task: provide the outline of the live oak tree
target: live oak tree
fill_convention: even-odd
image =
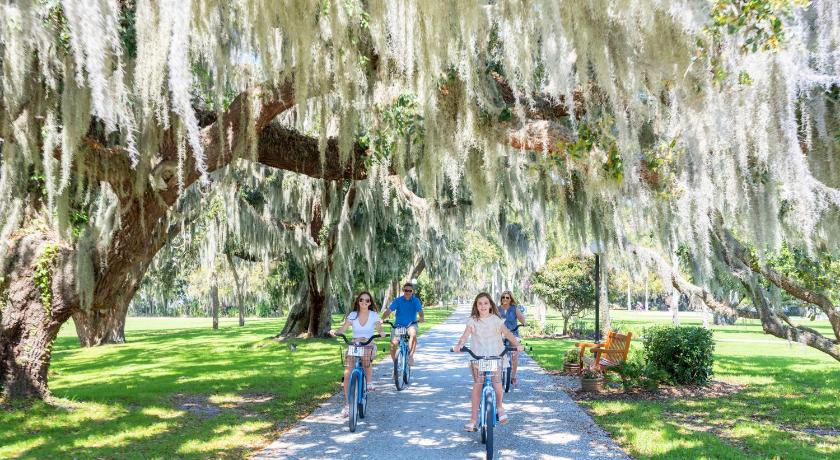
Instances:
[[[768,8],[746,8],[738,1],[625,2],[618,8],[609,0],[585,2],[448,2],[417,0],[406,2],[292,2],[279,9],[274,1],[67,0],[7,2],[0,5],[0,145],[0,216],[2,319],[0,333],[0,385],[7,396],[46,395],[50,348],[61,324],[75,314],[93,339],[102,337],[136,292],[149,263],[171,235],[186,189],[210,186],[233,161],[253,162],[302,174],[320,182],[321,209],[345,209],[355,187],[393,190],[425,213],[422,224],[445,229],[447,205],[467,198],[478,216],[509,209],[539,223],[548,214],[562,216],[560,230],[583,242],[592,236],[617,247],[625,236],[652,231],[657,248],[686,247],[709,267],[714,254],[721,254],[749,285],[762,267],[742,258],[729,233],[758,247],[773,246],[788,235],[837,253],[837,242],[830,240],[840,199],[836,166],[838,9],[836,2],[750,2]],[[417,96],[417,114],[423,121],[422,150],[401,133],[382,156],[375,143],[361,143],[359,133],[376,127],[376,110],[408,91]],[[837,344],[801,334],[794,338],[828,353],[836,353]],[[768,331],[785,331],[767,314]],[[310,212],[315,201],[306,199],[299,211]],[[325,326],[310,316],[309,327]]]

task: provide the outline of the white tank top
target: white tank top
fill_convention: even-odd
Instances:
[[[368,312],[368,317],[367,321],[363,326],[359,321],[357,312],[352,312],[348,315],[347,319],[351,322],[353,334],[353,338],[356,339],[362,338],[366,339],[374,335],[375,322],[376,324],[379,320],[379,314],[372,310]]]

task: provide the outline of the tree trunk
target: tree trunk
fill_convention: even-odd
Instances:
[[[118,344],[125,343],[125,333],[124,331],[128,308],[128,304],[124,303],[113,309],[93,309],[89,311],[81,309],[74,312],[72,316],[78,338],[79,338],[80,346],[87,347],[97,346],[105,344]]]
[[[212,319],[212,328],[216,331],[219,327],[219,307],[218,288],[217,283],[213,279],[210,290],[210,307]]]
[[[644,311],[649,311],[649,280],[647,276],[646,275],[645,284],[644,307]]]
[[[328,337],[331,323],[330,310],[326,304],[327,290],[323,287],[319,289],[317,281],[317,271],[312,267],[308,267],[306,277],[301,286],[299,300],[290,310],[284,327],[278,336]]]
[[[244,326],[245,322],[244,318],[245,316],[245,308],[242,290],[242,282],[238,274],[233,256],[227,251],[226,257],[234,278],[239,316],[239,326]]]
[[[34,397],[43,398],[49,395],[47,383],[52,346],[61,326],[79,306],[78,299],[73,288],[74,272],[72,265],[72,252],[69,248],[58,246],[51,237],[41,234],[29,234],[15,241],[9,249],[7,263],[2,272],[7,275],[0,287],[0,370],[0,389],[3,395],[10,399]],[[45,305],[45,297],[49,298],[49,303]],[[36,278],[43,283],[36,282]]]
[[[666,301],[669,307],[672,317],[672,324],[678,327],[679,323],[679,303],[681,295],[677,289],[672,288],[670,293],[667,297]]]
[[[568,323],[570,318],[567,316],[563,316],[563,335],[568,335]]]
[[[626,300],[627,310],[630,311],[632,310],[631,305],[631,283],[628,275]]]

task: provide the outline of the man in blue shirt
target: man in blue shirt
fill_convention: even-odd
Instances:
[[[419,322],[424,322],[424,315],[421,302],[417,297],[413,295],[413,285],[407,282],[403,287],[403,296],[398,297],[392,301],[390,305],[385,309],[381,317],[383,320],[387,319],[392,311],[395,313],[394,325],[398,326],[405,326],[417,320],[419,315]],[[417,326],[416,324],[408,328],[410,357],[409,361],[413,366],[413,356],[416,348]],[[399,341],[399,337],[392,337],[390,353],[393,361],[394,359]]]

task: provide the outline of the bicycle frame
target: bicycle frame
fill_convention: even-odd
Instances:
[[[357,420],[357,415],[360,419],[365,417],[366,403],[366,392],[367,384],[361,356],[354,356],[355,360],[355,364],[353,369],[350,373],[347,381],[343,384],[348,385],[346,398],[349,409],[350,407],[349,422],[349,428],[351,432],[355,431]],[[350,340],[343,334],[337,334],[336,336],[341,337],[348,346],[352,345],[357,346],[365,346],[371,343],[376,336],[372,336],[363,342],[354,342]],[[354,378],[357,383],[353,386]]]
[[[491,371],[484,371],[484,381],[480,401],[479,399],[478,423],[477,427],[479,431],[485,426],[496,426],[496,395],[492,383],[492,375]],[[462,347],[460,351],[468,353],[476,360],[498,359],[501,360],[512,351],[516,351],[516,348],[510,347],[505,347],[504,351],[498,356],[477,356],[467,347]],[[492,415],[492,419],[489,421],[486,420],[486,403],[488,392],[490,397]]]
[[[406,332],[400,335],[397,354],[395,356],[395,385],[398,391],[403,389],[404,385],[409,383],[410,379],[410,353],[409,344],[410,336],[407,331],[411,326],[419,324],[416,320],[405,326]],[[392,321],[384,321],[384,323],[390,325],[392,328],[391,336],[394,337],[394,330],[398,327],[404,327],[395,325]],[[397,371],[398,367],[400,367],[398,363],[401,363],[401,377]]]

